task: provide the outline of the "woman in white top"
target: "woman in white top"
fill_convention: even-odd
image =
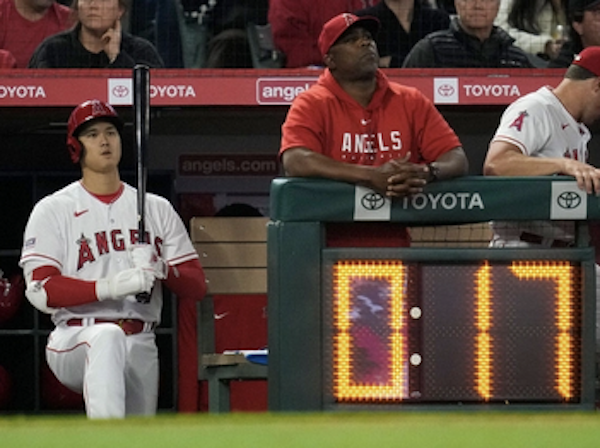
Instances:
[[[545,60],[552,59],[557,56],[567,31],[563,0],[501,0],[500,9],[494,23],[505,30],[516,40],[514,44],[528,53],[538,56]]]

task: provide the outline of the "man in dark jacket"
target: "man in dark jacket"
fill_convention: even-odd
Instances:
[[[484,68],[529,68],[533,67],[526,53],[513,44],[514,40],[503,30],[493,24],[500,5],[500,0],[485,0],[481,1],[465,0],[455,0],[457,15],[451,22],[449,29],[432,33],[427,36],[416,44],[406,58],[403,67],[416,67],[465,68],[469,67]]]
[[[380,57],[380,67],[389,67],[394,68],[401,67],[407,55],[415,44],[427,35],[435,31],[447,29],[450,23],[450,15],[442,9],[431,8],[427,0],[382,0],[377,5],[357,11],[355,14],[359,16],[372,16],[378,18],[381,24],[381,29],[376,37],[376,41]]]
[[[134,36],[123,31],[121,25],[121,19],[127,10],[125,0],[107,0],[102,2],[96,1],[82,0],[73,3],[78,19],[78,23],[74,29],[50,36],[38,46],[29,63],[29,68],[132,68],[137,64],[144,64],[154,68],[163,67],[163,62],[156,49],[150,42],[140,37]]]

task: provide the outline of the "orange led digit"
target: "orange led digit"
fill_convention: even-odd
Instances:
[[[565,399],[573,398],[575,375],[572,368],[574,355],[573,328],[573,274],[574,268],[569,262],[545,261],[542,262],[514,262],[511,267],[511,271],[520,279],[533,280],[551,280],[555,282],[556,300],[556,326],[558,333],[556,337],[556,388],[559,394]]]
[[[406,353],[406,341],[403,332],[404,321],[403,312],[405,305],[405,268],[400,261],[340,261],[333,266],[335,304],[334,309],[334,325],[336,334],[333,341],[333,351],[334,395],[337,401],[355,402],[360,401],[398,401],[403,399],[407,394],[405,365]],[[362,382],[356,381],[355,371],[357,367],[357,344],[352,335],[354,325],[353,318],[353,299],[368,302],[368,298],[354,296],[353,285],[359,281],[379,281],[386,285],[388,309],[385,324],[389,332],[386,343],[385,380]],[[380,311],[377,304],[369,303],[371,310]]]
[[[486,261],[483,266],[476,272],[476,325],[478,332],[476,339],[475,370],[476,390],[484,400],[489,400],[492,393],[492,368],[491,364],[492,344],[492,338],[489,332],[491,325],[491,294],[490,265]]]

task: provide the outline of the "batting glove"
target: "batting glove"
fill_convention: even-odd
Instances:
[[[96,295],[99,301],[111,299],[117,300],[141,293],[150,293],[152,289],[155,280],[155,276],[151,270],[135,267],[120,272],[112,277],[100,279],[96,281]]]
[[[156,252],[153,246],[149,244],[135,244],[131,250],[131,258],[134,266],[152,271],[156,279],[166,279],[168,272],[168,265]]]

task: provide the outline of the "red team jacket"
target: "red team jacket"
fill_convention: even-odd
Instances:
[[[441,155],[461,145],[459,139],[431,101],[416,89],[390,82],[383,72],[377,72],[377,88],[368,107],[362,107],[341,88],[329,71],[325,70],[316,84],[296,98],[291,106],[282,129],[282,138],[280,154],[293,147],[304,147],[339,161],[356,164],[379,166],[392,159],[400,158],[410,151],[412,162],[421,164],[434,161]],[[406,230],[396,225],[388,226],[377,226],[376,231],[366,230],[374,227],[370,223],[353,223],[349,226],[336,226],[336,232],[328,231],[328,245],[335,246],[350,244],[345,235],[352,239],[352,245],[403,246],[409,244]],[[367,234],[362,234],[359,241],[355,241],[364,228]],[[390,236],[396,241],[390,245]],[[347,231],[341,227],[348,227]]]

